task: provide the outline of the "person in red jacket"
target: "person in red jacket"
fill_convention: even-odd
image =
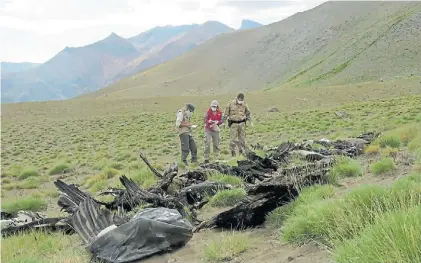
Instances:
[[[220,129],[219,127],[223,124],[222,117],[222,111],[220,110],[218,101],[214,100],[210,103],[210,107],[207,111],[204,116],[205,130],[205,148],[204,153],[205,163],[209,163],[210,148],[211,140],[213,144],[213,151],[215,159],[219,157],[220,149],[219,145],[220,141],[220,137],[219,133]]]

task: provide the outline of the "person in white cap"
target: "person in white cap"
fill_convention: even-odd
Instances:
[[[205,163],[209,163],[210,156],[210,145],[212,141],[213,147],[213,151],[215,159],[219,157],[220,149],[219,145],[220,141],[220,134],[219,136],[220,129],[220,125],[222,125],[222,112],[219,108],[219,104],[217,100],[213,100],[210,105],[210,108],[206,112],[204,116],[205,132],[205,146],[204,153]]]

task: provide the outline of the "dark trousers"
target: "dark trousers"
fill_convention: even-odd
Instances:
[[[181,158],[183,162],[186,162],[187,157],[191,151],[191,160],[192,162],[196,162],[197,160],[197,147],[192,135],[191,135],[187,133],[182,133],[184,134],[180,134],[181,150],[182,151]]]

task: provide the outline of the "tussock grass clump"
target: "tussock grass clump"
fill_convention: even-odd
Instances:
[[[24,167],[20,172],[18,176],[19,179],[26,179],[30,177],[35,177],[39,176],[39,173],[35,167]]]
[[[399,133],[400,139],[403,145],[408,145],[409,143],[410,142],[421,135],[421,125],[415,126],[416,125],[412,125],[408,127],[406,127],[401,129]]]
[[[109,167],[117,170],[122,170],[124,168],[124,164],[120,162],[113,162],[109,164]]]
[[[380,147],[384,148],[388,146],[393,148],[397,148],[400,147],[401,143],[401,140],[399,136],[397,135],[387,135],[383,136],[378,139],[378,143]]]
[[[89,257],[86,251],[79,244],[77,235],[70,236],[59,233],[50,233],[42,231],[34,231],[29,233],[20,235],[11,236],[6,239],[2,240],[1,261],[11,263],[59,262],[76,263],[89,261]]]
[[[220,207],[233,206],[243,199],[246,195],[247,195],[245,190],[241,188],[233,188],[235,189],[224,190],[218,191],[209,201],[208,205],[215,207]]]
[[[39,211],[40,211],[46,208],[47,204],[45,200],[41,198],[32,196],[24,198],[23,198],[8,202],[9,201],[2,200],[2,210],[12,213],[17,212],[20,210]]]
[[[389,147],[383,148],[383,150],[381,152],[382,156],[386,157],[390,157],[394,158],[396,157],[398,153],[398,149],[394,148],[387,146]]]
[[[239,177],[228,175],[223,174],[219,173],[216,173],[209,176],[208,180],[211,181],[215,181],[223,183],[232,185],[233,186],[242,186],[243,184],[243,182],[241,178]]]
[[[371,155],[375,155],[379,153],[381,149],[379,145],[378,145],[370,144],[372,145],[368,145],[364,150],[365,153]]]
[[[34,177],[31,177],[27,179],[20,183],[16,184],[15,188],[18,189],[35,189],[39,187],[40,185],[40,180]]]
[[[389,187],[384,187],[377,185],[364,185],[346,194],[343,199],[338,199],[330,198],[323,200],[316,201],[311,204],[306,206],[298,205],[294,208],[291,215],[286,219],[282,232],[281,238],[287,242],[300,244],[315,240],[332,247],[342,244],[348,240],[355,237],[367,227],[375,223],[377,219],[387,212],[391,212],[421,204],[421,174],[415,174],[399,180],[393,185]]]
[[[250,247],[252,243],[252,239],[248,233],[242,232],[222,232],[218,237],[213,239],[204,249],[205,258],[209,261],[213,262],[230,261],[236,256],[245,251]]]
[[[65,172],[69,170],[71,166],[68,162],[64,161],[59,161],[50,169],[49,174],[52,175],[60,174]]]
[[[266,227],[270,228],[271,229],[277,229],[281,228],[284,222],[291,213],[293,210],[294,205],[293,207],[294,202],[291,202],[279,207],[268,213],[266,217],[265,223]]]
[[[333,178],[338,179],[346,177],[353,177],[362,176],[362,168],[360,163],[359,162],[348,157],[339,157],[336,162],[332,168],[330,172],[330,176]]]
[[[396,166],[392,158],[389,157],[385,157],[370,166],[371,170],[374,175],[379,175],[384,174],[388,172],[393,171],[396,167]]]
[[[409,150],[414,151],[418,149],[421,149],[421,132],[420,134],[408,143],[408,146]]]
[[[104,170],[104,174],[107,179],[110,179],[114,177],[119,174],[120,174],[120,171],[116,169],[112,168],[108,168]]]
[[[269,213],[266,218],[266,225],[270,228],[281,228],[285,220],[290,216],[291,216],[293,211],[298,210],[297,207],[302,207],[311,206],[315,202],[324,199],[328,198],[334,195],[336,189],[331,185],[315,185],[308,187],[304,188],[296,200],[285,205],[277,208]]]
[[[143,169],[133,171],[127,176],[132,179],[138,184],[144,188],[147,188],[151,186],[156,183],[158,179],[157,178],[152,172],[149,168],[145,167],[141,168]]]
[[[99,174],[85,178],[83,185],[88,188],[92,187],[93,185],[100,182],[105,181],[107,180],[107,176],[103,173],[101,173]]]
[[[335,259],[337,263],[348,262],[375,263],[400,262],[421,262],[421,235],[419,234],[421,229],[421,204],[409,209],[404,208],[393,212],[387,213],[372,225],[367,227],[360,235],[351,240],[346,242],[335,251]]]

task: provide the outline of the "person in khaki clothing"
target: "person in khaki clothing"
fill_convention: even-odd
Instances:
[[[214,157],[217,158],[219,157],[220,147],[219,149],[220,136],[219,134],[220,130],[219,126],[222,125],[222,112],[219,108],[219,104],[217,100],[213,100],[210,105],[210,108],[206,112],[204,116],[205,130],[205,148],[204,153],[205,163],[209,163],[210,146],[212,140]]]
[[[193,163],[197,162],[197,148],[196,143],[191,133],[193,128],[197,128],[197,125],[193,125],[190,123],[192,115],[195,109],[194,105],[190,104],[186,104],[184,107],[177,111],[176,118],[176,123],[175,125],[178,130],[181,146],[181,159],[184,164],[187,165],[187,157],[191,151],[191,162]]]
[[[253,126],[251,119],[251,115],[250,111],[248,107],[244,101],[244,94],[240,93],[234,100],[229,101],[224,112],[223,121],[228,120],[228,126],[230,129],[230,135],[229,146],[232,156],[236,156],[236,146],[238,146],[240,154],[245,154],[245,141],[246,133],[245,129],[247,121],[250,121],[251,125]]]

